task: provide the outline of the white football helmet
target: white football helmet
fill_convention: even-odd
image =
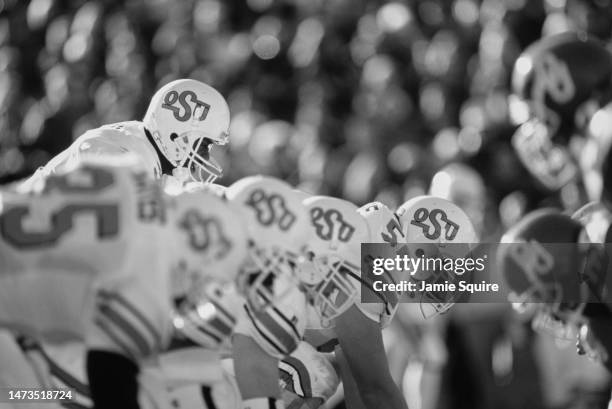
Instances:
[[[231,347],[231,339],[243,299],[236,291],[232,284],[222,285],[215,282],[209,282],[201,287],[197,286],[185,296],[175,297],[175,310],[173,318],[173,325],[177,335],[172,343],[177,346],[195,344],[201,347],[214,350]]]
[[[220,300],[225,296],[219,289],[234,282],[247,254],[247,236],[239,210],[226,200],[219,197],[208,189],[201,189],[193,192],[184,192],[177,196],[168,196],[168,222],[174,233],[174,250],[171,262],[171,276],[176,312],[174,323],[179,333],[205,347],[223,343],[230,334],[235,322],[234,314]]]
[[[259,176],[252,176],[237,181],[226,190],[226,197],[240,208],[249,237],[248,258],[241,272],[239,287],[243,292],[254,309],[261,309],[274,302],[286,292],[280,288],[278,276],[287,276],[294,280],[294,270],[302,257],[309,233],[307,211],[293,192],[291,186],[280,180],[271,177]]]
[[[418,196],[408,201],[398,208],[396,212],[400,222],[404,229],[407,246],[405,250],[411,257],[440,258],[455,258],[468,256],[472,249],[472,245],[478,242],[478,236],[471,221],[464,211],[453,203],[445,199],[431,196]],[[422,314],[426,317],[447,311],[453,305],[456,298],[456,293],[427,292],[422,294],[408,294],[409,297],[419,297]],[[461,276],[457,274],[449,274],[444,271],[440,272],[426,271],[422,269],[409,276],[411,280],[419,281],[438,282],[451,281]],[[448,247],[446,243],[454,243],[457,245]]]
[[[199,182],[212,182],[222,175],[222,170],[218,163],[210,156],[210,145],[223,145],[228,144],[230,116],[229,108],[223,96],[213,88],[206,84],[192,79],[179,79],[166,84],[154,94],[143,120],[144,125],[161,151],[171,164],[178,168],[182,167],[188,169],[192,180]]]
[[[359,214],[366,220],[370,233],[370,243],[386,243],[389,247],[385,253],[393,256],[402,252],[402,246],[406,245],[404,229],[398,216],[384,204],[379,202],[372,202],[363,206],[358,209]],[[383,328],[390,323],[398,308],[398,304],[402,296],[401,292],[392,293],[388,292],[376,292],[383,308],[378,308],[374,305],[364,305],[364,314],[368,315],[380,322]],[[379,276],[380,279],[388,283],[397,282],[398,278],[388,273]]]
[[[298,276],[316,311],[320,318],[322,327],[329,327],[332,320],[340,315],[353,305],[360,293],[359,288],[361,277],[361,243],[367,243],[370,238],[367,223],[357,211],[357,207],[353,204],[341,199],[325,196],[314,196],[304,200],[303,205],[308,209],[310,216],[310,225],[312,232],[308,245],[308,260],[300,265]]]

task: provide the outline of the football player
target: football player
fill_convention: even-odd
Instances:
[[[400,226],[394,214],[381,204],[374,204],[361,209],[344,200],[320,196],[315,196],[304,201],[304,205],[309,209],[314,236],[308,246],[312,254],[309,269],[302,272],[301,278],[317,316],[311,315],[305,339],[321,352],[333,352],[344,389],[344,396],[347,407],[356,408],[362,407],[371,408],[378,407],[401,408],[407,407],[399,389],[391,377],[382,340],[382,329],[388,325],[396,310],[399,297],[393,294],[387,299],[382,293],[374,293],[380,302],[372,303],[362,302],[360,288],[371,288],[368,278],[361,272],[361,244],[381,241],[380,235],[391,224]]]
[[[231,332],[226,323],[214,319],[221,310],[207,289],[211,282],[232,282],[246,252],[246,236],[238,213],[233,212],[231,205],[214,194],[202,191],[172,196],[162,194],[159,184],[149,178],[138,159],[110,158],[103,157],[97,160],[88,158],[73,169],[66,168],[45,178],[29,192],[3,191],[0,197],[0,254],[4,262],[0,268],[0,324],[43,339],[85,339],[88,348],[87,369],[91,392],[97,407],[138,407],[136,375],[141,362],[167,347],[176,328],[186,334],[195,311],[220,332],[210,331],[208,335],[213,341],[224,341]],[[172,288],[173,283],[184,283],[177,288]],[[195,298],[209,301],[195,303]],[[172,321],[173,311],[179,314]],[[178,302],[175,310],[173,298]]]
[[[328,353],[332,352],[338,365],[348,407],[406,407],[402,396],[390,375],[386,357],[382,342],[381,330],[389,324],[396,310],[401,294],[375,294],[379,302],[365,304],[360,297],[360,286],[370,287],[361,272],[361,242],[386,242],[397,248],[408,242],[407,233],[418,242],[438,243],[441,237],[427,238],[408,227],[402,227],[402,221],[382,204],[374,203],[359,209],[344,200],[320,196],[305,199],[304,204],[310,213],[312,235],[308,245],[309,260],[298,267],[298,277],[312,307],[308,309],[308,325],[304,339],[317,350],[306,356],[291,355],[292,360],[302,369],[300,378],[309,381],[313,379],[324,385],[319,393],[301,393],[284,402],[289,407],[299,406],[317,407],[337,389],[337,378]],[[453,204],[443,199],[425,197],[405,206],[402,210],[403,217],[421,217],[422,209],[433,211],[436,220],[443,219],[447,224],[443,226],[447,241],[455,240],[473,244],[476,240],[473,226],[465,214]],[[270,366],[266,372],[258,371],[260,375],[272,376],[273,370]],[[270,402],[261,401],[261,408],[273,407]],[[295,384],[285,384],[285,389],[296,390]],[[431,234],[442,231],[431,225]],[[449,305],[437,307],[437,311],[445,311]],[[425,223],[422,219],[419,229],[424,229]],[[327,365],[316,364],[327,361]]]
[[[310,321],[305,339],[322,351],[333,350],[338,363],[347,407],[406,407],[402,395],[391,377],[380,331],[389,325],[395,314],[400,300],[409,294],[386,292],[373,292],[369,276],[361,271],[361,242],[387,243],[396,255],[406,252],[414,254],[428,248],[427,244],[441,241],[470,244],[477,241],[473,225],[461,209],[444,199],[422,196],[405,203],[395,214],[381,203],[370,203],[357,210],[352,204],[337,199],[316,197],[305,200],[304,204],[310,209],[315,236],[308,247],[314,254],[312,261],[314,268],[309,275],[302,274],[301,279],[318,314],[318,320]],[[418,299],[424,314],[429,304],[437,313],[446,311],[452,303],[450,296],[443,304],[438,296],[432,297],[425,294]],[[368,302],[363,296],[364,289],[371,290],[376,302]],[[395,281],[399,278],[385,272],[380,278],[387,282]],[[438,220],[445,224],[437,227],[430,220]],[[421,273],[419,280],[429,280]],[[424,211],[428,216],[423,219]]]
[[[282,404],[279,382],[279,360],[297,349],[304,332],[306,301],[304,294],[300,291],[294,276],[309,235],[308,214],[288,184],[270,177],[254,176],[242,179],[228,187],[226,194],[229,201],[240,207],[250,237],[247,260],[239,276],[246,299],[233,336],[232,349],[233,362],[227,359],[226,364],[228,372],[235,377],[244,408],[280,408]]]
[[[220,93],[208,85],[194,79],[179,79],[166,84],[154,94],[142,121],[130,121],[104,125],[86,132],[75,140],[72,145],[51,160],[34,174],[31,182],[79,161],[85,156],[96,155],[115,155],[131,153],[137,156],[143,163],[146,173],[152,177],[159,178],[163,175],[174,175],[181,181],[212,182],[221,176],[223,170],[210,154],[211,147],[228,144],[230,116],[228,105]]]
[[[524,166],[545,186],[552,190],[557,190],[579,178],[577,161],[589,123],[595,113],[611,101],[612,56],[602,43],[583,34],[573,33],[564,33],[543,38],[527,48],[515,62],[512,78],[513,93],[509,99],[510,116],[520,126],[513,136],[512,143]]]
[[[612,350],[612,300],[611,295],[612,283],[607,246],[597,241],[609,233],[601,234],[602,206],[590,205],[577,212],[575,220],[552,209],[544,209],[532,212],[505,234],[497,252],[498,268],[513,293],[512,299],[519,310],[530,306],[536,309],[535,326],[563,339],[573,339],[577,337],[580,351],[603,363],[611,371],[612,366],[609,354]],[[609,226],[609,215],[604,225]],[[582,225],[579,220],[587,225]]]

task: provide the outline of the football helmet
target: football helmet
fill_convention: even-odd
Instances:
[[[179,79],[166,84],[155,93],[144,116],[143,123],[159,149],[170,163],[177,168],[187,168],[193,181],[202,182],[212,182],[222,175],[222,170],[218,163],[210,155],[210,149],[212,145],[223,145],[228,144],[230,116],[229,108],[223,96],[213,88],[206,84],[192,79]]]
[[[553,209],[540,209],[529,214],[509,230],[502,238],[496,254],[497,267],[511,291],[509,298],[517,310],[523,310],[531,303],[543,303],[538,307],[539,313],[534,322],[534,326],[547,331],[560,338],[570,339],[575,336],[575,330],[578,326],[586,297],[583,284],[582,273],[586,268],[587,254],[583,251],[587,247],[578,245],[584,238],[584,230],[580,223]]]
[[[256,310],[275,302],[286,291],[280,291],[281,283],[277,278],[285,275],[294,279],[295,269],[302,257],[309,234],[308,214],[301,201],[294,193],[291,186],[280,180],[264,176],[252,176],[237,181],[226,190],[226,198],[239,207],[249,236],[247,261],[242,269],[239,288],[244,293],[252,307]]]
[[[358,209],[358,213],[366,220],[370,233],[370,243],[386,243],[391,247],[392,255],[400,254],[402,246],[405,245],[405,232],[400,220],[397,215],[393,212],[384,204],[380,202],[371,202]],[[402,293],[398,292],[394,294],[389,292],[377,292],[377,296],[381,301],[376,309],[376,303],[365,303],[361,305],[362,312],[379,322],[384,329],[391,321],[397,310]],[[389,274],[383,274],[378,278],[389,283],[398,282],[397,278]]]
[[[361,243],[368,243],[370,236],[366,221],[358,214],[356,206],[349,202],[341,199],[325,196],[314,196],[304,200],[303,205],[308,210],[310,217],[310,226],[312,233],[308,242],[308,257],[298,270],[298,277],[320,319],[322,327],[329,327],[332,320],[340,315],[354,303],[359,294],[359,284],[361,280]]]
[[[221,288],[230,285],[235,281],[241,267],[247,256],[247,234],[238,209],[234,205],[212,193],[209,189],[200,189],[196,191],[182,193],[176,196],[168,196],[168,224],[175,230],[174,249],[171,267],[171,280],[175,310],[174,324],[179,334],[202,346],[209,348],[224,343],[231,332],[235,323],[235,313],[227,306],[225,294]]]
[[[396,213],[404,230],[404,246],[397,251],[415,258],[434,259],[438,258],[442,259],[464,257],[468,256],[473,247],[479,241],[478,236],[471,221],[464,211],[455,204],[445,199],[432,196],[423,195],[414,198],[406,202],[397,209]],[[435,292],[427,291],[406,295],[416,301],[418,299],[423,316],[427,317],[446,312],[456,301],[457,293]],[[430,283],[457,282],[462,275],[457,272],[435,271],[428,269],[411,272],[410,279],[417,282],[425,281]]]
[[[611,93],[612,63],[612,56],[601,43],[596,40],[577,33],[564,33],[543,38],[526,49],[516,61],[512,76],[513,93],[509,99],[510,114],[515,123],[522,124],[513,136],[513,145],[526,168],[546,186],[552,189],[558,189],[571,180],[577,175],[577,166],[566,146],[574,134],[583,135],[589,120],[598,109],[609,101]]]
[[[247,232],[244,227],[239,208],[226,200],[217,196],[208,189],[201,189],[196,191],[182,193],[176,196],[169,196],[168,205],[169,222],[176,232],[174,266],[180,266],[181,271],[195,271],[198,275],[213,278],[219,282],[234,282],[238,271],[247,257]]]

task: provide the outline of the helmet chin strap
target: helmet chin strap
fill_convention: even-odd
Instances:
[[[150,144],[154,149],[158,157],[159,162],[161,167],[162,174],[167,175],[171,175],[173,170],[175,166],[167,157],[165,153],[161,151],[159,147],[161,143],[159,139],[159,134],[155,132],[155,136],[146,128],[144,128],[145,134]],[[157,141],[159,140],[159,144]]]
[[[172,176],[176,179],[183,184],[192,180],[191,177],[189,170],[185,167],[179,166],[180,167],[175,167],[172,171]]]

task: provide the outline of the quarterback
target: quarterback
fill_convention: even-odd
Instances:
[[[137,156],[142,162],[146,172],[150,177],[159,178],[163,175],[174,175],[181,180],[190,179],[197,182],[212,182],[222,175],[222,169],[210,154],[211,147],[228,144],[230,115],[228,105],[220,93],[208,85],[192,79],[179,79],[166,84],[154,94],[142,121],[130,121],[104,125],[86,132],[75,140],[73,144],[50,161],[30,178],[30,183],[79,161],[85,156],[112,155],[131,153]]]

